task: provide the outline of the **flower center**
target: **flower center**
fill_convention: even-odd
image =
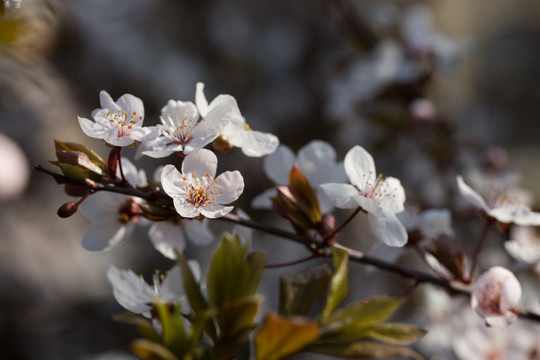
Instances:
[[[483,190],[483,194],[486,201],[488,207],[492,209],[510,205],[515,205],[520,204],[518,200],[509,196],[508,191],[505,189],[492,184],[486,184],[486,186]]]
[[[185,186],[187,193],[187,197],[189,202],[196,207],[204,206],[215,201],[216,199],[215,194],[215,190],[217,186],[218,180],[213,178],[209,173],[202,177],[197,177],[196,173],[192,173],[189,180],[189,184]],[[183,179],[184,181],[188,181],[188,177],[184,176]],[[223,194],[222,190],[219,194]]]
[[[498,282],[493,283],[487,283],[482,290],[483,290],[478,300],[481,308],[485,311],[491,314],[501,314],[500,304],[503,291],[502,283]]]
[[[118,219],[119,223],[124,224],[131,222],[138,222],[140,216],[142,211],[137,203],[133,199],[129,199],[119,208],[118,213]]]
[[[396,195],[394,193],[395,189],[389,187],[387,183],[385,182],[386,178],[381,174],[376,177],[374,181],[368,179],[373,178],[371,171],[368,178],[366,174],[363,175],[365,179],[363,189],[359,190],[360,195],[370,199],[379,204],[385,198],[389,197],[393,197]]]
[[[178,114],[172,116],[168,112],[166,115],[167,122],[161,115],[160,117],[162,123],[165,127],[166,136],[175,144],[186,145],[192,140],[192,134],[194,130],[199,124],[198,117],[191,117],[188,115],[186,110],[184,110],[184,115],[182,119]]]
[[[139,115],[138,117],[135,111],[130,114],[127,111],[121,110],[113,114],[110,110],[107,113],[107,118],[111,126],[118,128],[118,137],[129,136],[131,133],[132,129],[138,122],[143,120],[143,116]]]

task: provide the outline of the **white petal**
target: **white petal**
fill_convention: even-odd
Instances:
[[[357,186],[361,191],[365,188],[367,183],[374,183],[377,176],[373,158],[365,149],[357,145],[352,148],[346,155],[344,161],[345,170],[351,183]]]
[[[209,228],[209,222],[206,218],[201,221],[197,220],[190,220],[184,225],[184,229],[187,237],[190,241],[196,245],[203,246],[210,244],[214,239],[214,235]]]
[[[382,181],[380,185],[381,189],[386,195],[381,198],[380,205],[393,213],[398,213],[404,211],[405,196],[405,192],[399,180],[392,177],[388,177]]]
[[[196,89],[195,102],[198,109],[200,113],[203,117],[207,114],[208,110],[208,103],[206,98],[204,94],[204,83],[198,82],[196,85]]]
[[[217,184],[215,191],[215,195],[216,199],[215,203],[220,204],[228,204],[238,199],[238,198],[242,193],[244,189],[244,181],[242,176],[239,171],[226,171],[216,178]]]
[[[423,212],[419,217],[418,226],[421,233],[426,237],[430,239],[434,239],[442,235],[449,236],[453,236],[454,232],[451,226],[451,213],[449,209],[431,209]]]
[[[141,115],[144,119],[144,106],[142,100],[130,94],[123,94],[116,102],[124,111],[128,112],[128,118],[134,115],[136,115],[138,126],[143,121],[138,119]]]
[[[159,289],[159,296],[162,301],[166,303],[170,303],[174,302],[179,299],[184,292],[184,287],[183,283],[180,269],[178,265],[176,265],[169,269],[166,276]],[[182,309],[183,312],[187,309]]]
[[[515,205],[511,206],[508,206],[496,208],[489,211],[488,214],[496,219],[501,222],[506,223],[512,223],[523,226],[536,226],[540,225],[540,214],[531,211],[529,207],[522,205]]]
[[[341,208],[350,209],[358,207],[358,190],[353,186],[349,184],[328,183],[320,185],[321,188],[330,200],[336,207]]]
[[[190,175],[194,173],[199,177],[209,174],[212,178],[215,177],[216,172],[217,168],[217,157],[212,151],[205,149],[201,149],[197,151],[192,153],[191,153],[184,158],[182,165],[182,174],[186,175]]]
[[[293,152],[288,146],[284,145],[280,145],[275,152],[265,157],[263,161],[263,168],[266,175],[275,185],[283,185],[288,184],[288,180],[289,174],[296,160]]]
[[[488,212],[489,208],[484,200],[480,195],[464,182],[462,176],[457,176],[457,181],[458,189],[463,197],[472,205],[478,209]]]
[[[170,144],[170,139],[163,137],[159,137],[152,141],[147,142],[143,143],[137,148],[137,152],[135,158],[137,159],[144,155],[154,158],[161,158],[166,157],[172,154],[177,151],[182,151],[182,145],[178,145]]]
[[[188,154],[192,152],[205,146],[210,143],[220,135],[222,128],[221,124],[219,121],[208,119],[204,119],[196,126],[192,134],[192,139],[185,147],[184,153]]]
[[[100,105],[102,109],[112,110],[110,111],[112,112],[117,112],[121,110],[120,106],[114,102],[114,101],[107,91],[103,90],[102,90],[99,95],[100,99]]]
[[[130,270],[121,270],[113,266],[111,266],[107,272],[107,277],[113,288],[114,295],[119,304],[128,310],[140,314],[144,314],[149,311],[153,296],[153,291],[145,281]]]
[[[78,118],[79,123],[81,127],[81,128],[86,135],[90,137],[102,139],[106,136],[108,129],[106,128],[102,125],[85,118],[79,117]]]
[[[165,257],[175,260],[176,256],[175,249],[182,253],[185,247],[185,240],[181,224],[176,224],[166,221],[161,222],[155,222],[151,227],[148,234],[151,241],[155,248]]]
[[[209,120],[216,121],[225,126],[228,122],[234,121],[238,122],[238,116],[242,119],[241,121],[243,126],[244,121],[240,114],[236,100],[232,96],[228,95],[219,95],[212,101],[209,107],[207,112],[204,117]]]
[[[172,197],[177,196],[186,196],[184,187],[182,185],[182,174],[176,169],[174,165],[167,164],[163,169],[161,173],[161,184],[163,189],[168,195]]]
[[[128,198],[129,196],[101,191],[91,195],[80,205],[79,209],[87,218],[93,222],[109,222],[116,223],[119,209]]]
[[[154,140],[161,134],[162,129],[161,125],[155,125],[157,126],[139,127],[134,127],[131,133],[130,137],[134,139],[135,140],[142,142],[146,142]]]
[[[188,218],[193,218],[197,216],[201,213],[201,209],[195,206],[188,202],[183,198],[179,197],[174,197],[173,200],[174,205],[177,212],[177,213],[183,217]]]
[[[131,223],[124,225],[117,222],[115,223],[96,223],[91,224],[84,233],[82,241],[82,247],[89,251],[96,252],[105,251],[120,244],[128,238],[133,233],[135,224]]]
[[[368,220],[375,235],[382,241],[389,246],[396,247],[403,247],[407,242],[408,236],[405,228],[393,213],[381,207],[381,212],[377,214],[368,213]]]
[[[145,173],[143,169],[139,169],[127,158],[123,157],[121,158],[122,164],[122,169],[125,177],[129,184],[134,187],[144,187],[148,185]],[[117,176],[120,176],[120,169],[118,166],[117,171]]]
[[[211,203],[207,205],[200,209],[200,213],[206,217],[211,218],[216,218],[221,217],[229,213],[233,210],[234,206],[223,206],[218,204],[212,203]]]
[[[313,187],[328,182],[334,182],[345,181],[345,179],[334,179],[334,167],[336,159],[336,153],[333,147],[326,142],[319,140],[314,140],[309,143],[300,149],[298,153],[298,165],[300,169],[309,180]]]
[[[261,157],[273,153],[279,145],[279,139],[273,134],[250,130],[251,131],[242,131],[239,137],[235,138],[239,140],[230,142],[235,146],[240,147],[242,151],[246,156],[253,157]]]
[[[257,209],[270,209],[272,206],[272,202],[270,198],[278,196],[275,188],[271,188],[266,190],[262,193],[254,197],[251,203],[251,207]]]

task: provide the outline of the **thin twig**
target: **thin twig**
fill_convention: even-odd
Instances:
[[[316,258],[320,256],[316,254],[313,254],[313,255],[292,261],[288,262],[274,264],[270,264],[265,266],[266,269],[272,269],[286,267],[295,265],[303,263]]]

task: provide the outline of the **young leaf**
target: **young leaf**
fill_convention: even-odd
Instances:
[[[312,224],[318,224],[322,219],[319,203],[315,192],[308,180],[300,170],[295,163],[289,175],[289,187],[291,192],[295,198],[298,205],[306,215],[307,214]]]
[[[297,275],[288,277],[284,276],[280,278],[280,290],[279,313],[283,315],[307,315],[312,305],[316,298],[328,284],[332,274],[328,264],[323,264],[311,268]]]
[[[248,286],[246,290],[248,292],[244,295],[251,295],[255,294],[257,289],[260,282],[261,276],[267,261],[267,257],[265,252],[260,251],[256,251],[248,254],[246,261],[249,269],[248,271],[249,275],[249,282]]]
[[[179,360],[176,356],[163,346],[157,343],[144,339],[136,339],[131,345],[131,349],[133,353],[142,359],[147,360]]]
[[[131,324],[135,325],[140,333],[148,340],[155,342],[160,342],[161,338],[155,329],[151,321],[145,318],[130,312],[123,312],[113,316],[113,320],[117,321]]]
[[[81,152],[85,154],[93,164],[97,165],[101,170],[106,171],[106,166],[104,160],[95,152],[91,149],[83,145],[76,143],[72,142],[68,142],[64,143],[54,139],[56,152],[61,151],[72,151]]]
[[[179,306],[173,306],[172,313],[167,306],[158,299],[154,302],[162,328],[162,337],[164,345],[175,354],[179,355],[184,353],[187,349],[188,342],[183,323],[183,315],[181,314]]]
[[[323,324],[325,326],[321,329],[324,338],[331,339],[337,338],[343,340],[350,340],[359,338],[365,336],[366,331],[372,326],[383,322],[392,315],[402,302],[400,299],[396,299],[385,297],[376,297],[360,302],[356,302],[338,310],[329,316]]]
[[[195,278],[187,262],[182,253],[176,251],[178,265],[182,274],[183,283],[185,292],[191,307],[197,316],[205,316],[205,314],[208,310],[209,306],[200,289],[200,287]],[[205,332],[215,341],[217,338],[217,332],[213,322],[211,321],[205,321]]]
[[[348,285],[348,277],[347,279],[349,259],[347,253],[345,250],[334,248],[333,251],[333,257],[335,272],[330,281],[326,301],[325,307],[321,315],[321,323],[325,323],[332,312],[343,300],[349,292]]]
[[[302,317],[282,317],[273,313],[269,313],[266,318],[259,331],[255,336],[254,342],[258,360],[276,360],[295,353],[316,340],[319,336],[318,328],[315,322],[308,318]]]
[[[403,344],[407,344],[416,340],[425,334],[426,330],[415,326],[403,324],[395,324],[392,323],[388,324],[376,324],[370,327],[366,333],[366,337],[390,343]]]
[[[398,357],[406,357],[419,360],[423,360],[422,356],[414,351],[406,347],[392,345],[381,343],[365,341],[356,341],[358,342],[339,343],[341,342],[323,343],[316,343],[309,346],[304,350],[307,352],[311,352],[336,357],[356,359],[392,359]]]

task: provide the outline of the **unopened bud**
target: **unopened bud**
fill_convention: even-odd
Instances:
[[[57,213],[59,217],[63,218],[67,218],[71,216],[76,212],[78,208],[78,204],[72,201],[71,201],[64,204],[58,209]]]

